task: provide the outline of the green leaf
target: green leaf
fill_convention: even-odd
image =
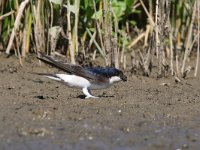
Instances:
[[[136,21],[129,21],[131,25],[135,26],[136,25]]]
[[[102,16],[102,10],[101,10],[97,11],[97,12],[93,14],[91,18],[97,20],[95,19],[99,20]]]
[[[135,2],[135,0],[125,0],[125,2],[127,6],[128,7],[132,7],[132,6]]]
[[[126,8],[126,3],[124,2],[118,1],[114,0],[116,1],[113,1],[112,7],[115,14],[118,20],[122,19],[123,18],[119,18],[124,15]]]
[[[88,7],[89,3],[88,1],[90,0],[84,0],[84,8],[86,9]]]

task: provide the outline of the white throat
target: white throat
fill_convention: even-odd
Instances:
[[[112,76],[114,77],[109,78],[109,83],[111,84],[121,81],[121,78],[117,76]]]

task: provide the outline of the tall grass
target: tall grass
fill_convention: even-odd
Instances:
[[[95,60],[96,57],[102,57],[104,61],[104,65],[111,66],[118,68],[131,68],[134,73],[151,76],[152,66],[157,66],[156,72],[160,78],[169,74],[179,77],[186,77],[192,68],[195,68],[194,76],[197,76],[199,59],[199,13],[200,6],[198,0],[158,0],[154,1],[134,0],[87,0],[83,1],[77,0],[76,1],[68,0],[1,0],[0,3],[0,43],[7,54],[13,53],[19,57],[21,65],[23,61],[22,57],[26,57],[26,54],[31,52],[43,51],[49,54],[58,54],[58,51],[70,59],[71,63],[77,63],[76,58],[82,53],[84,57]],[[196,59],[196,66],[191,66],[190,60]],[[131,64],[127,61],[129,57],[132,59]]]

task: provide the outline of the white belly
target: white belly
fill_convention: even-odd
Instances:
[[[98,84],[90,83],[90,81],[82,77],[74,75],[64,74],[57,74],[55,75],[59,78],[48,76],[47,77],[52,79],[55,80],[64,82],[64,84],[70,87],[77,88],[81,88],[79,89],[85,88],[92,89],[90,90],[95,90],[108,88],[115,82],[105,83],[100,83]]]
[[[56,74],[56,76],[57,76],[63,81],[64,81],[65,84],[70,87],[80,88],[89,87],[91,86],[90,82],[86,79],[82,77],[74,75],[62,74]]]

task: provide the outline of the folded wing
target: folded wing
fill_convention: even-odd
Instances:
[[[107,77],[96,74],[94,74],[88,71],[81,66],[80,65],[76,65],[62,62],[62,61],[55,60],[55,59],[49,56],[42,54],[41,53],[41,57],[36,57],[40,60],[45,63],[57,68],[70,74],[75,74],[75,75],[83,77],[94,82],[98,82],[101,83],[101,82],[103,83],[108,81],[109,79]]]

